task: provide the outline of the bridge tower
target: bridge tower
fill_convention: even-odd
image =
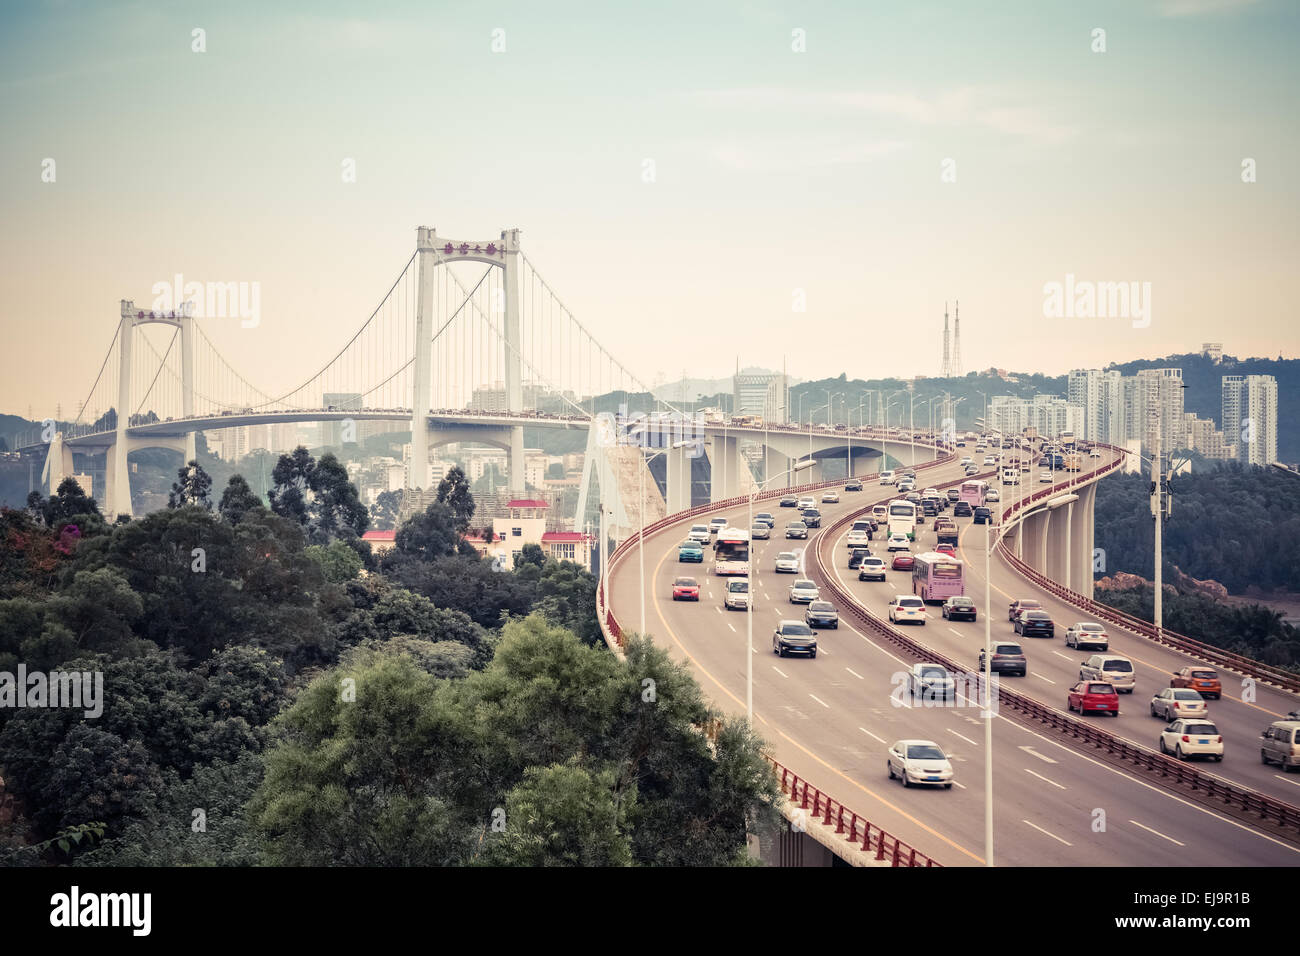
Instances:
[[[473,242],[440,238],[434,228],[419,227],[417,231],[418,283],[414,377],[412,407],[412,451],[407,483],[409,489],[430,487],[428,418],[432,393],[431,365],[434,306],[434,271],[438,266],[460,261],[476,261],[500,268],[503,274],[503,315],[505,383],[508,412],[523,412],[521,353],[522,345],[519,288],[520,253],[519,229],[502,230],[499,240]],[[512,492],[522,492],[525,487],[523,426],[511,426],[509,446],[509,487]]]

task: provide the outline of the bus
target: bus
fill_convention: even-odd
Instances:
[[[890,535],[898,533],[905,535],[909,541],[915,540],[917,505],[910,501],[903,499],[895,499],[888,504],[888,521],[887,530]]]
[[[985,503],[985,496],[988,490],[988,482],[983,480],[967,480],[960,485],[959,500],[967,502],[973,507],[980,506]]]
[[[964,587],[963,562],[958,558],[938,552],[926,552],[915,556],[912,575],[913,593],[919,595],[924,602],[942,602],[949,597],[964,595]]]
[[[735,528],[723,528],[718,534],[714,544],[715,559],[714,564],[714,575],[749,575],[749,558],[750,536],[748,531]]]

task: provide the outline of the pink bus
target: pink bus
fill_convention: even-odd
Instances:
[[[959,500],[969,503],[973,508],[985,504],[985,496],[988,490],[988,482],[983,480],[972,480],[963,481],[960,487]]]
[[[958,558],[946,554],[934,552],[926,552],[915,556],[912,575],[913,593],[918,595],[926,602],[942,602],[949,597],[964,595],[964,571],[963,562]]]

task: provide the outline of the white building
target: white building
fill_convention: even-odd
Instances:
[[[1082,369],[1069,372],[1067,402],[1083,410],[1083,422],[1076,434],[1089,441],[1122,444],[1126,439],[1125,411],[1123,385],[1123,378],[1117,370]]]
[[[1245,463],[1260,465],[1271,464],[1277,460],[1277,417],[1278,399],[1276,378],[1269,375],[1249,375],[1245,376],[1223,376],[1222,381],[1223,432],[1225,444],[1236,444],[1237,459]]]

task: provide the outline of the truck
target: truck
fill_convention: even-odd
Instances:
[[[956,546],[959,540],[959,532],[955,521],[949,518],[940,517],[935,520],[935,527],[937,542],[939,544],[947,543]]]
[[[1076,452],[1072,452],[1064,455],[1064,470],[1077,472],[1081,470],[1082,466],[1082,456]]]

